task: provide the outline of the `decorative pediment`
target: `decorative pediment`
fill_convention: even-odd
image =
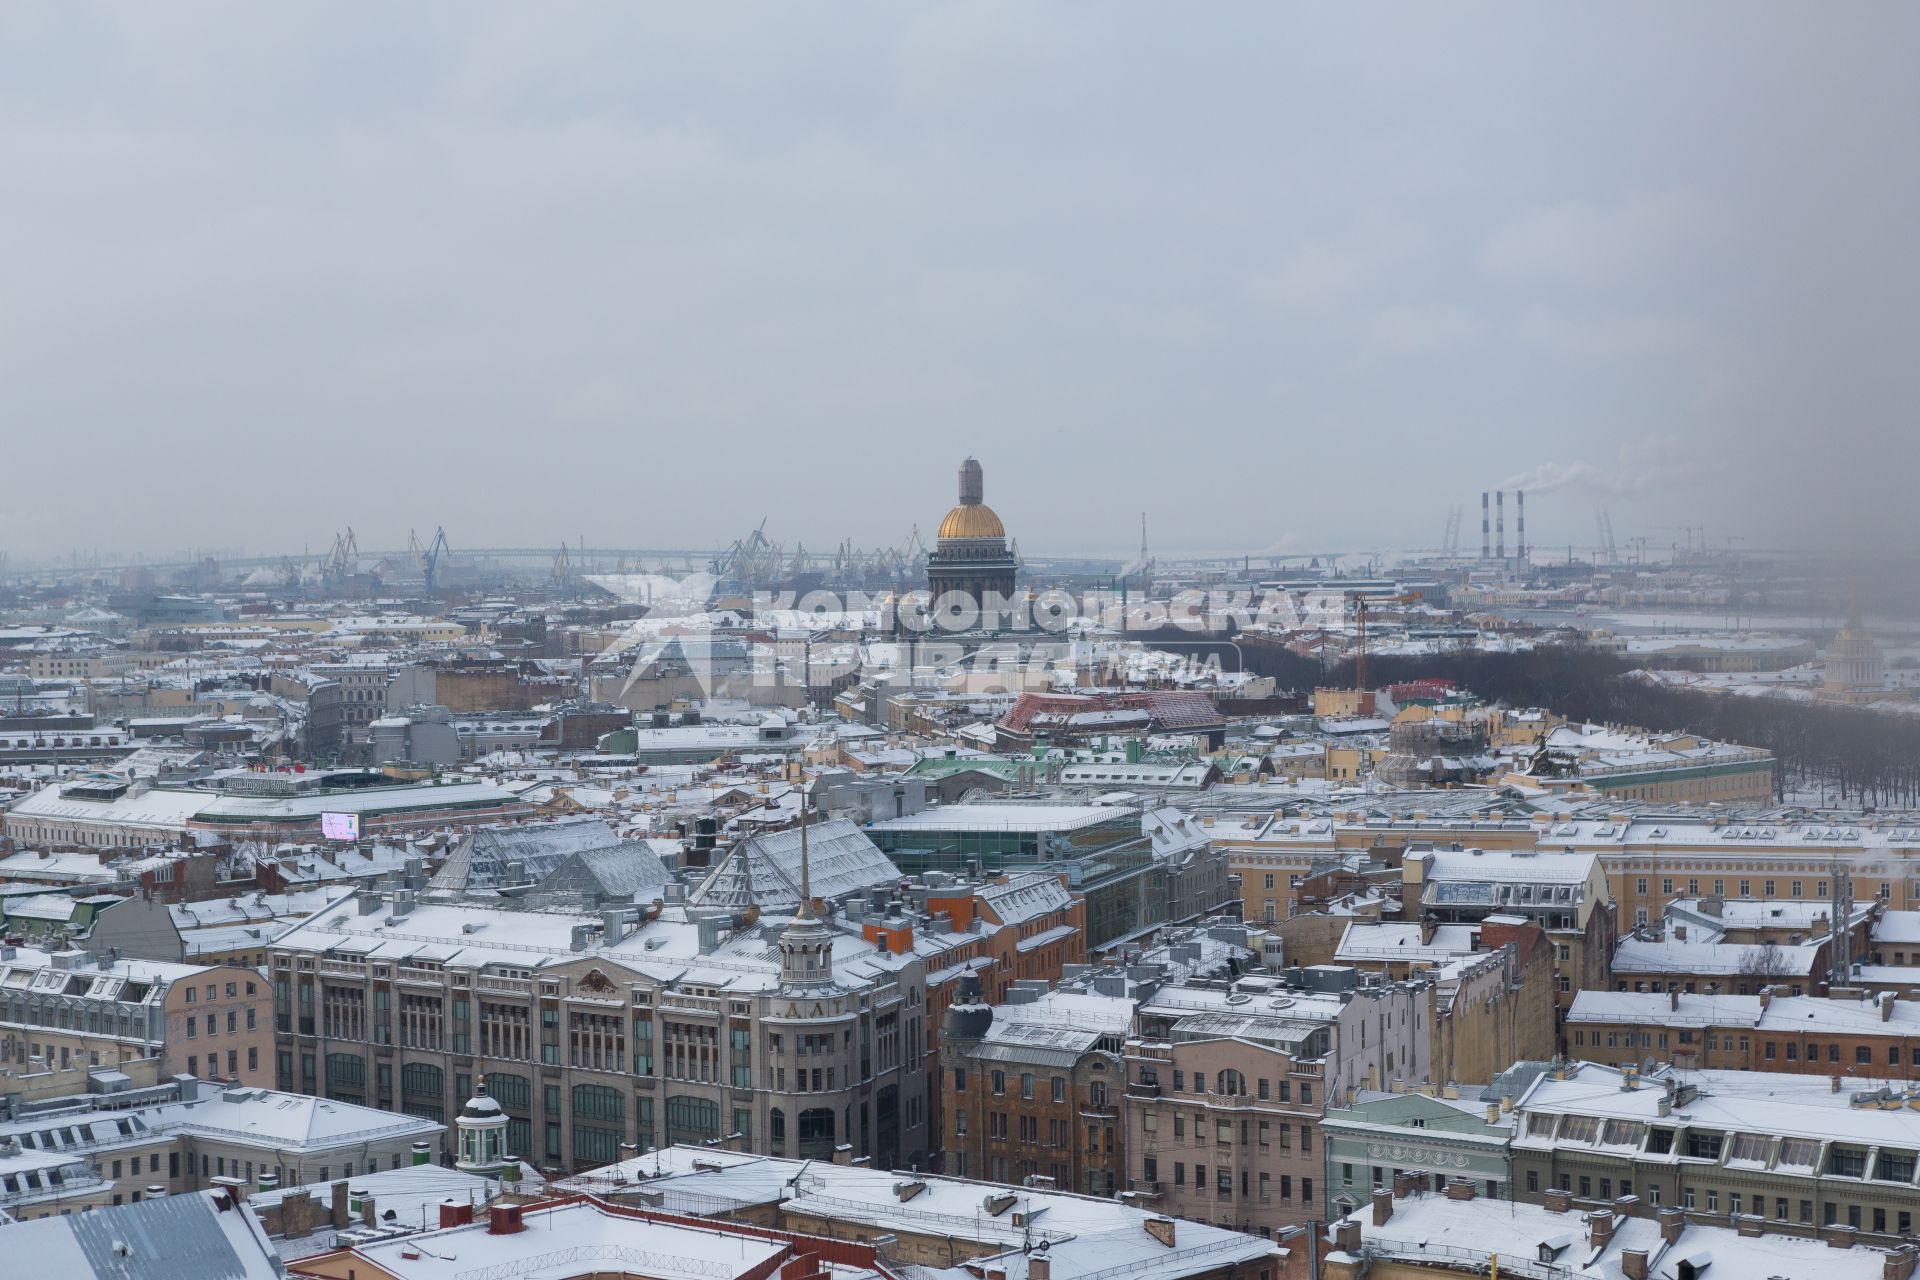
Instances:
[[[584,994],[608,996],[618,994],[618,987],[597,968],[588,971],[578,982],[578,989]]]

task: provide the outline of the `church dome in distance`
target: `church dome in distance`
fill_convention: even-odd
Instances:
[[[940,524],[937,534],[937,541],[963,540],[1006,539],[1005,529],[997,514],[983,503],[983,471],[978,461],[970,457],[962,463],[959,478],[959,503],[949,511]]]
[[[984,504],[963,505],[953,507],[939,525],[937,536],[938,540],[992,538],[1001,539],[1005,538],[1005,529],[997,514]]]

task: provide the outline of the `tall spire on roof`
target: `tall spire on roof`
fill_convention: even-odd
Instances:
[[[832,949],[836,930],[813,911],[810,875],[810,857],[807,839],[807,810],[803,799],[801,814],[801,846],[800,903],[793,919],[779,939],[782,990],[833,987]]]
[[[801,901],[797,919],[803,921],[814,919],[811,902],[807,799],[802,789],[800,808],[800,874],[801,878],[800,889]]]

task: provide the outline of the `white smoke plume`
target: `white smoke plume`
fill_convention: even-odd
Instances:
[[[1602,467],[1585,460],[1544,463],[1504,480],[1497,488],[1505,491],[1522,490],[1534,495],[1569,489],[1610,497],[1638,497],[1686,484],[1698,476],[1698,464],[1688,457],[1679,442],[1668,436],[1649,436],[1620,444],[1614,464]]]

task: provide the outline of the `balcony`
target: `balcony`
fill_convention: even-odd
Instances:
[[[533,988],[531,980],[510,978],[483,974],[476,979],[475,989],[479,991],[522,996],[531,996]]]
[[[1127,1096],[1142,1099],[1156,1099],[1160,1097],[1163,1091],[1159,1084],[1139,1081],[1129,1081],[1126,1087]]]

